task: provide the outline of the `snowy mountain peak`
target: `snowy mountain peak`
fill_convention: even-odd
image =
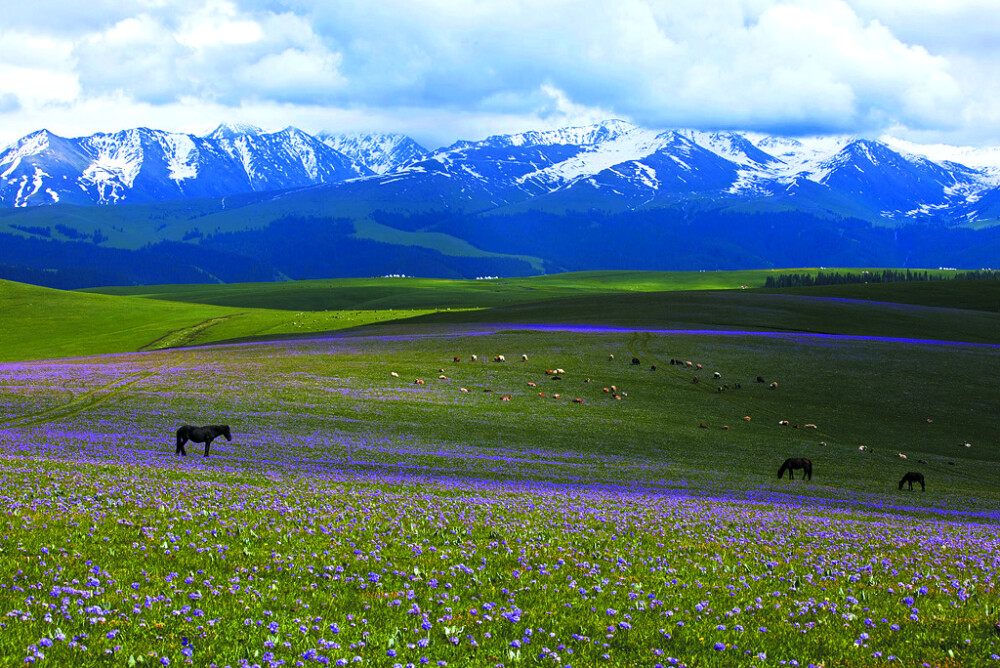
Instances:
[[[394,171],[408,164],[421,160],[428,152],[405,134],[357,133],[333,134],[321,133],[318,137],[326,145],[344,154],[373,172],[380,175]]]
[[[509,135],[494,135],[476,144],[485,144],[500,147],[505,146],[516,147],[562,145],[593,146],[622,137],[641,128],[621,120],[614,119],[595,124],[544,131],[532,131]],[[469,143],[461,142],[453,146],[465,147]]]
[[[237,137],[246,135],[253,136],[264,134],[262,129],[254,125],[238,123],[222,123],[204,138],[215,140],[224,139],[231,140]]]

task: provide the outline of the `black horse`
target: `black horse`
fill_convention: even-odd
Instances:
[[[226,437],[227,441],[232,441],[229,425],[213,425],[201,426],[183,425],[176,431],[176,446],[175,453],[186,457],[187,453],[184,446],[189,440],[195,443],[205,443],[205,451],[204,456],[208,458],[210,445],[213,439],[221,435]]]
[[[904,484],[908,483],[908,489],[913,491],[913,483],[919,483],[922,491],[925,491],[925,483],[923,474],[919,472],[906,472],[899,483],[899,489],[902,490]]]
[[[807,478],[811,481],[812,473],[812,465],[810,460],[805,458],[787,458],[781,466],[778,472],[778,477],[780,480],[787,469],[789,475],[789,479],[794,479],[793,469],[803,469],[803,479]]]

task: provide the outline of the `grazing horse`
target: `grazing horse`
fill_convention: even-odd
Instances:
[[[803,479],[807,478],[811,481],[812,473],[812,465],[810,460],[805,458],[787,458],[781,466],[778,472],[778,477],[780,480],[787,469],[789,475],[789,479],[794,479],[793,469],[803,469]]]
[[[925,483],[923,474],[919,472],[906,472],[899,483],[899,489],[902,490],[904,484],[907,483],[909,484],[908,490],[913,490],[913,483],[916,482],[920,484],[922,491],[925,491]]]
[[[208,458],[210,445],[213,439],[221,435],[226,437],[227,441],[232,441],[229,425],[215,425],[201,426],[183,425],[176,431],[176,446],[175,453],[186,457],[187,453],[183,445],[189,441],[196,443],[205,443],[205,451],[204,456]]]

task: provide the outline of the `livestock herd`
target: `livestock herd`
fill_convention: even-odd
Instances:
[[[212,440],[221,435],[231,442],[232,438],[229,425],[210,425],[199,427],[184,424],[176,432],[175,455],[187,456],[184,446],[188,441],[205,444],[204,456],[208,457]],[[780,480],[787,470],[789,479],[794,479],[793,469],[803,469],[802,479],[812,480],[812,461],[807,458],[787,458],[777,472]],[[899,484],[900,491],[906,483],[911,491],[915,482],[925,491],[925,481],[922,473],[911,471],[905,473]],[[698,371],[703,369],[703,364],[672,357],[669,364]],[[616,401],[628,396],[626,392],[619,391],[615,384],[603,388],[603,392],[610,395]],[[545,369],[545,375],[556,381],[562,380],[562,375],[566,373],[563,368]],[[769,383],[761,376],[756,376],[756,384],[767,384],[770,390],[778,390],[778,384],[775,380]],[[513,393],[500,394],[500,402],[509,402],[513,400]],[[506,363],[506,355],[499,354],[492,357],[494,363]],[[487,358],[472,354],[468,361],[485,363]],[[778,425],[798,428],[799,424],[792,424],[787,420],[779,420]],[[440,367],[437,379],[442,380],[451,380]],[[631,357],[631,366],[639,366],[643,363],[638,357]],[[714,371],[711,378],[717,381],[722,380],[722,372]],[[421,387],[427,383],[423,378],[415,378],[414,384]],[[723,392],[731,388],[728,383],[717,387],[717,392]],[[802,426],[806,429],[818,429],[817,424],[807,423]],[[584,404],[584,398],[574,397],[571,403]],[[452,359],[452,363],[461,363],[462,358],[456,355]],[[526,386],[537,389],[537,382],[529,381]],[[858,450],[865,452],[870,451],[869,446],[861,445]],[[520,357],[521,362],[528,362],[528,355],[523,353]],[[900,452],[895,456],[906,461],[908,456]],[[699,383],[699,375],[693,375],[691,383]],[[467,387],[459,387],[461,393],[471,393]],[[399,378],[399,373],[391,370],[390,377]],[[742,385],[738,382],[733,384],[733,389],[741,389]],[[553,393],[552,397],[559,400],[562,393]],[[708,425],[702,422],[698,428],[709,429]],[[614,362],[614,354],[610,354],[607,361]],[[546,397],[545,391],[539,391],[537,396]],[[970,448],[970,443],[960,443],[962,447]],[[744,421],[751,421],[751,416],[745,416]],[[723,430],[729,430],[729,425],[722,425]],[[483,392],[492,392],[491,388],[486,387]],[[656,372],[656,365],[651,365],[650,369]],[[926,460],[920,459],[918,463],[927,464]],[[826,442],[820,441],[819,446],[825,446]],[[589,377],[582,382],[591,383]]]

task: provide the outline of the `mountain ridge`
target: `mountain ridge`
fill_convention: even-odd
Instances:
[[[501,208],[559,192],[560,207],[618,210],[635,206],[663,206],[691,196],[748,202],[766,199],[812,207],[817,199],[851,202],[843,211],[886,225],[918,220],[954,224],[978,223],[995,217],[994,206],[978,207],[976,202],[1000,200],[1000,149],[932,146],[922,155],[919,145],[890,138],[883,140],[845,136],[791,138],[736,131],[656,130],[613,119],[590,125],[491,136],[479,141],[462,140],[430,152],[405,135],[365,133],[311,135],[293,127],[269,132],[251,125],[223,124],[203,136],[139,128],[67,140],[43,129],[28,135],[0,153],[0,205],[15,207],[69,203],[86,205],[213,197],[341,184],[358,179],[374,179],[378,185],[407,181],[409,196],[443,176],[462,184],[457,206],[470,199]]]
[[[461,141],[429,152],[404,135],[311,135],[292,127],[276,131],[226,124],[201,137],[141,128],[68,140],[41,129],[0,154],[0,158],[0,275],[63,287],[159,282],[272,280],[401,274],[440,277],[510,276],[593,269],[731,269],[792,266],[862,266],[987,268],[1000,265],[1000,169],[989,149],[967,153],[970,165],[947,159],[964,153],[931,146],[933,158],[913,152],[913,145],[855,137],[788,138],[730,131],[655,130],[616,120],[598,124]]]

